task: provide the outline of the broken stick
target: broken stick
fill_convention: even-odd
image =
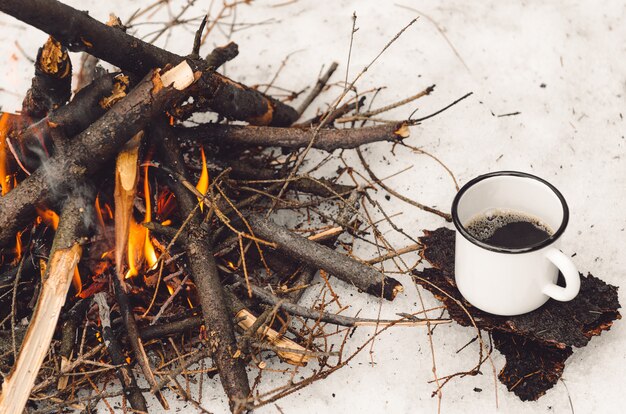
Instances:
[[[175,128],[177,134],[181,139],[197,141],[203,144],[218,144],[223,143],[250,146],[273,146],[294,149],[307,147],[314,137],[313,148],[321,149],[330,152],[339,149],[349,149],[358,147],[369,143],[383,141],[398,142],[410,135],[408,123],[401,122],[394,124],[360,128],[332,129],[322,129],[318,131],[310,128],[282,128],[251,126],[244,126],[220,124],[207,124],[189,128],[181,127]]]
[[[256,236],[275,243],[278,249],[294,258],[312,266],[316,266],[342,280],[355,286],[363,291],[375,296],[382,297],[388,300],[393,300],[397,294],[404,290],[402,284],[394,278],[388,277],[374,268],[350,258],[328,247],[302,237],[291,232],[286,228],[276,224],[270,220],[255,216],[249,216],[249,223]]]
[[[125,96],[129,87],[129,78],[121,73],[113,73],[101,76],[79,91],[69,103],[54,110],[44,118],[22,131],[7,137],[7,143],[14,157],[22,169],[29,174],[37,168],[43,160],[49,158],[53,153],[55,145],[59,145],[64,143],[55,142],[55,138],[69,139],[73,137],[84,130],[101,116],[118,100]]]
[[[21,114],[37,119],[44,117],[51,110],[63,104],[70,99],[71,91],[72,66],[67,49],[51,36],[39,50],[35,63],[35,75],[32,80],[32,84],[25,97],[22,106]]]

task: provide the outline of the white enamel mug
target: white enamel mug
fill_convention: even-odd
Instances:
[[[479,176],[463,186],[454,199],[452,206],[452,215],[456,230],[455,275],[457,287],[466,300],[479,309],[498,315],[516,315],[526,313],[539,308],[550,298],[560,301],[570,301],[578,294],[580,287],[579,274],[571,259],[558,249],[559,240],[568,225],[569,209],[563,196],[553,185],[538,177],[525,173],[513,171],[499,171]],[[540,243],[519,249],[508,249],[489,245],[472,236],[464,226],[475,217],[492,209],[516,211],[537,218],[553,230],[552,236]],[[559,270],[563,274],[566,286],[562,288],[556,284]]]

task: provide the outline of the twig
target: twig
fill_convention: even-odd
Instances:
[[[297,109],[299,117],[302,115],[311,104],[319,95],[323,90],[332,75],[338,67],[338,62],[333,62],[324,74],[323,76],[318,79],[315,86],[309,94]]]
[[[113,332],[111,326],[110,313],[110,309],[107,303],[105,292],[100,292],[93,296],[96,303],[97,303],[99,316],[101,322],[103,339],[104,339],[107,351],[112,361],[117,367],[116,373],[121,382],[125,397],[129,400],[132,408],[141,412],[148,413],[146,401],[138,387],[133,373],[125,358],[123,349],[116,336]]]

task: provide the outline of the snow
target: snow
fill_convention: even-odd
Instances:
[[[400,120],[419,107],[418,118],[443,107],[468,92],[475,94],[442,114],[412,128],[408,143],[436,156],[453,171],[460,185],[483,172],[510,169],[526,171],[546,178],[563,192],[571,208],[571,221],[562,243],[565,253],[576,253],[574,260],[582,273],[591,272],[609,283],[623,287],[626,263],[624,217],[626,159],[624,117],[626,86],[626,7],[619,1],[526,2],[521,0],[470,2],[454,0],[443,3],[425,0],[400,2],[421,12],[374,0],[356,2],[299,0],[294,2],[259,1],[237,7],[236,22],[260,24],[238,27],[231,38],[240,45],[240,55],[226,66],[226,75],[248,84],[269,83],[285,58],[289,57],[274,84],[296,91],[314,83],[322,67],[336,60],[341,65],[333,80],[344,80],[353,10],[358,17],[348,79],[352,79],[408,21],[419,14],[423,15],[356,84],[360,92],[385,85],[373,107],[387,105],[436,83],[434,94],[384,116]],[[262,409],[258,413],[378,412],[437,412],[437,397],[433,398],[432,354],[425,327],[389,329],[348,365],[327,378]],[[574,353],[567,362],[563,380],[536,402],[522,402],[497,381],[498,409],[496,403],[493,373],[488,363],[483,366],[482,375],[453,380],[444,387],[441,412],[570,413],[570,401],[577,413],[622,412],[624,375],[626,368],[626,327],[618,321],[613,328]],[[456,191],[446,171],[431,158],[383,143],[369,145],[364,155],[380,178],[410,168],[385,183],[412,199],[447,211]],[[3,111],[17,111],[32,75],[32,67],[19,48],[32,58],[47,36],[6,16],[1,15],[0,102]],[[433,335],[437,372],[440,376],[472,368],[478,357],[475,343],[455,353],[476,335],[472,330],[454,325],[438,326]],[[390,214],[403,213],[392,220],[413,237],[444,224],[441,219],[378,192],[373,195]],[[113,11],[125,21],[136,9],[152,4],[152,0],[66,1],[104,22]],[[380,303],[336,281],[337,293],[352,302],[351,314],[376,318]],[[381,317],[392,317],[398,312],[414,312],[422,308],[416,290],[407,278],[400,279],[408,290],[394,302],[382,304]],[[193,30],[178,27],[155,42],[178,54],[190,53]],[[213,413],[228,412],[218,379],[204,380],[203,405]],[[374,328],[359,328],[348,342],[348,351],[354,350],[372,335]],[[337,98],[342,89],[336,85],[317,99],[307,114]],[[226,42],[227,26],[221,26],[210,37],[202,53]],[[283,384],[286,378],[266,372],[264,390]],[[411,243],[383,225],[384,231],[396,248]],[[355,253],[364,258],[376,256],[374,247],[357,242]],[[196,2],[183,17],[199,17],[210,2]],[[143,36],[161,26],[142,23],[131,30]],[[170,20],[163,11],[141,17],[140,22]],[[186,411],[187,404],[170,395],[171,412]],[[171,0],[168,7],[175,16],[187,1]],[[422,292],[426,308],[439,305],[430,294]],[[496,352],[492,358],[497,372],[503,365],[504,359]],[[360,165],[354,152],[343,155],[354,166]],[[159,413],[160,405],[151,398],[151,412]],[[410,253],[404,257],[412,265],[418,257]],[[214,2],[214,16],[222,2]],[[619,300],[626,303],[623,289]],[[332,172],[334,164],[322,170]]]

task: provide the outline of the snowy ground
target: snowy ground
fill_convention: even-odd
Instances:
[[[298,91],[315,81],[322,66],[336,60],[342,65],[333,80],[344,79],[352,12],[358,15],[349,79],[366,65],[407,21],[421,13],[422,17],[388,50],[357,85],[360,91],[385,85],[374,106],[382,106],[415,93],[429,85],[436,84],[435,94],[386,116],[400,120],[419,106],[418,116],[428,114],[472,90],[474,95],[454,108],[412,129],[409,143],[436,155],[454,172],[461,185],[482,172],[506,169],[522,170],[543,176],[562,190],[571,208],[570,226],[563,238],[563,250],[577,255],[574,259],[582,273],[591,272],[612,284],[624,286],[625,255],[626,145],[623,113],[626,108],[626,5],[619,1],[524,2],[401,1],[397,4],[372,0],[356,2],[299,0],[294,2],[260,1],[238,7],[237,22],[263,23],[241,28],[231,36],[240,46],[240,56],[225,68],[227,75],[250,84],[270,82],[284,58],[291,54],[275,85]],[[394,413],[437,412],[437,399],[430,396],[434,388],[431,351],[424,328],[397,328],[386,332],[376,341],[371,356],[367,350],[349,365],[329,377],[258,412],[310,413],[327,412]],[[444,387],[441,412],[566,413],[574,410],[579,413],[622,412],[624,376],[626,369],[626,326],[618,321],[614,327],[569,358],[562,381],[537,402],[522,402],[497,382],[498,409],[492,371],[486,364],[482,376],[454,380]],[[366,156],[376,173],[385,177],[412,165],[411,169],[387,181],[395,190],[423,203],[448,209],[456,190],[448,174],[430,158],[399,149],[393,155],[388,144],[370,145]],[[0,103],[4,111],[17,110],[32,75],[32,67],[19,50],[18,45],[32,58],[46,36],[2,15],[0,37]],[[457,355],[456,351],[474,337],[473,330],[453,325],[437,327],[434,338],[437,373],[443,375],[471,368],[477,359],[474,344]],[[403,212],[393,220],[412,236],[444,224],[442,220],[394,199],[387,201],[382,193],[376,195],[389,214]],[[89,12],[102,21],[113,11],[124,20],[151,1],[72,1],[66,2]],[[406,294],[382,308],[382,316],[420,310],[417,294],[407,279],[401,279],[408,288]],[[379,303],[338,284],[338,292],[353,301],[352,313],[376,317]],[[156,42],[182,55],[190,52],[192,31],[178,28]],[[228,410],[217,380],[205,381],[203,405],[213,413]],[[368,338],[374,328],[362,328],[350,339],[349,348],[354,349]],[[198,2],[183,15],[194,18],[207,9],[209,2]],[[203,52],[225,42],[224,34],[215,30]],[[337,86],[319,98],[314,107],[328,103],[341,91]],[[279,386],[285,379],[266,374],[267,387]],[[155,25],[140,25],[132,29],[142,36],[154,30]],[[364,259],[377,253],[365,245],[355,252]],[[186,412],[185,405],[172,398],[173,412]],[[171,0],[172,13],[177,14],[186,2]],[[397,248],[409,243],[388,233]],[[163,21],[168,15],[158,14],[141,20]],[[495,369],[501,369],[504,359],[494,354]],[[429,294],[425,294],[426,307],[437,303]],[[153,413],[161,408],[152,400]],[[417,258],[407,254],[407,263]],[[626,303],[623,289],[619,298]],[[400,3],[420,11],[410,11]]]

